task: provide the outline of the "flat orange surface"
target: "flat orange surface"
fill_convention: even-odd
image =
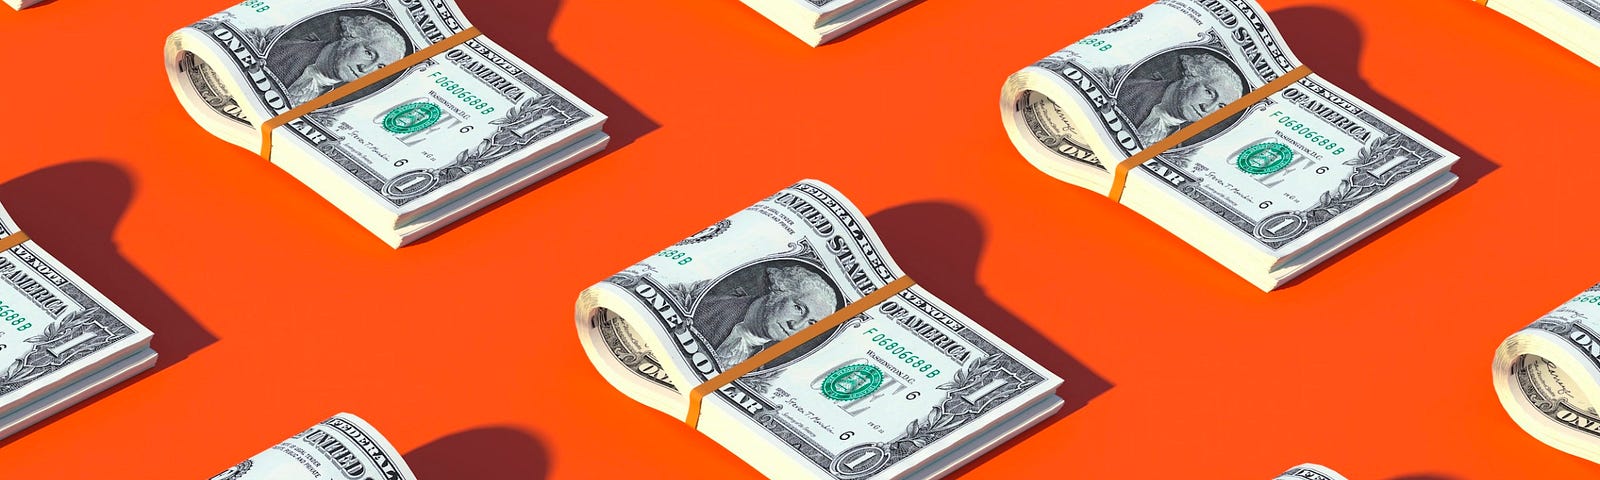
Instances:
[[[1064,412],[959,472],[961,478],[1141,478],[1266,479],[1301,461],[1325,463],[1354,480],[1457,480],[1598,478],[1600,466],[1546,447],[1519,429],[1495,400],[1489,364],[1499,341],[1600,279],[1594,168],[1600,70],[1524,27],[1466,0],[1264,0],[1296,54],[1323,76],[1459,154],[1460,186],[1287,288],[1266,295],[1160,228],[1120,206],[1036,171],[1015,151],[1002,130],[996,101],[1005,76],[1147,4],[1147,0],[924,0],[835,43],[813,50],[736,1],[458,0],[484,32],[605,113],[613,143],[605,153],[415,246],[393,251],[284,172],[207,134],[182,111],[166,81],[160,53],[167,33],[231,5],[227,0],[57,0],[24,12],[0,11],[0,200],[38,242],[157,333],[158,368],[0,444],[0,479],[203,479],[340,410],[359,414],[379,426],[423,479],[750,478],[756,472],[704,436],[615,392],[589,365],[576,335],[571,308],[579,290],[803,177],[829,181],[867,212],[898,262],[926,287],[1066,379]]]

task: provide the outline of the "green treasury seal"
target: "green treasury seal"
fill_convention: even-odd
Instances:
[[[1238,156],[1237,167],[1244,172],[1256,175],[1263,175],[1277,172],[1290,164],[1293,159],[1293,153],[1291,149],[1283,144],[1270,142],[1253,145],[1247,148]]]
[[[408,134],[418,132],[434,125],[442,118],[442,110],[436,104],[421,102],[403,104],[393,109],[384,117],[382,124],[385,129],[396,134]]]
[[[871,394],[876,391],[883,385],[884,373],[875,366],[863,364],[856,364],[840,368],[829,374],[821,384],[821,393],[831,399],[841,401],[855,400]]]

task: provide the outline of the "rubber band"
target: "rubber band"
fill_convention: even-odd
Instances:
[[[6,251],[30,240],[30,237],[24,232],[19,230],[18,232],[4,237],[0,237],[0,251]]]
[[[478,27],[472,26],[441,41],[408,55],[400,60],[347,83],[262,123],[261,128],[262,139],[260,155],[270,161],[271,157],[273,130],[301,117],[429,59],[480,35]]]
[[[864,312],[869,308],[882,302],[916,284],[909,276],[903,276],[850,304],[802,330],[748,358],[733,367],[695,387],[690,392],[688,398],[689,407],[684,422],[697,430],[703,398],[710,393],[747,374]]]
[[[1172,148],[1276,93],[1312,73],[1309,67],[1303,65],[1290,71],[1244,96],[1215,111],[1118,163],[1113,172],[1113,181],[1111,189],[1106,196],[1119,204],[1126,185],[1127,176],[1133,167],[1139,165]]]

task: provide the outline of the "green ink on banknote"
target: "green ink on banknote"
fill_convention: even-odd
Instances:
[[[1256,175],[1262,175],[1274,173],[1289,165],[1293,159],[1293,151],[1283,144],[1270,142],[1253,145],[1247,148],[1238,156],[1237,167],[1244,172]]]
[[[397,134],[409,134],[418,132],[434,125],[441,119],[443,113],[440,107],[431,103],[417,102],[399,106],[389,112],[384,118],[382,123],[384,128],[390,132]]]
[[[271,6],[264,0],[246,0],[240,5],[248,9],[252,9],[257,13],[263,13],[271,9]]]
[[[16,327],[16,331],[20,332],[25,331],[34,325],[18,311],[4,302],[0,300],[0,323],[9,323],[10,326]]]
[[[883,385],[884,373],[875,366],[863,364],[856,364],[840,368],[829,374],[822,383],[821,388],[822,394],[831,399],[841,401],[849,401],[859,399],[875,392]]]

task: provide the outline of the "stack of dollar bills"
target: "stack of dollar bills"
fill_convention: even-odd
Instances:
[[[271,160],[395,248],[420,238],[603,149],[609,138],[601,129],[606,117],[483,35],[474,38],[292,120],[272,131]],[[261,124],[390,64],[396,64],[471,27],[453,1],[376,1],[249,0],[173,33],[167,41],[165,58],[169,79],[182,105],[205,130],[226,141],[254,151],[262,150]]]
[[[1457,179],[1449,170],[1458,157],[1314,73],[1201,131],[1130,169],[1120,202],[1168,230],[1260,288],[1269,292],[1448,189]],[[1115,166],[1301,66],[1261,7],[1251,0],[1163,0],[1147,7],[1010,76],[1002,91],[1002,122],[1016,147],[1029,162],[1049,175],[1100,194],[1111,193]]]
[[[865,218],[843,195],[821,182],[806,179],[655,254],[581,293],[575,308],[579,335],[591,362],[614,387],[640,403],[686,421],[697,420],[697,428],[770,478],[898,479],[936,478],[957,468],[1056,412],[1063,402],[1055,395],[1060,379],[924,289],[909,284]],[[760,366],[726,384],[711,383],[697,418],[690,415],[689,392],[754,357],[776,355],[751,361]],[[821,333],[790,350],[766,351],[793,334]],[[826,322],[837,310],[864,308],[831,330]],[[886,299],[861,301],[875,292]]]
[[[746,4],[806,43],[814,47],[832,40],[868,23],[911,1],[909,0],[741,0]]]
[[[1326,467],[1320,465],[1307,463],[1294,467],[1280,475],[1274,480],[1347,480],[1343,476]]]
[[[1593,63],[1600,66],[1600,0],[1487,0],[1487,6],[1525,25]]]
[[[0,253],[0,438],[7,437],[154,366],[157,355],[150,347],[152,333],[33,241],[26,241]],[[0,239],[21,239],[19,225],[0,207]]]
[[[1593,462],[1600,462],[1600,412],[1595,401],[1600,399],[1600,285],[1596,285],[1508,338],[1498,347],[1493,364],[1494,386],[1502,405],[1520,427],[1537,439],[1555,448]]]
[[[411,480],[416,479],[402,457],[380,433],[363,419],[348,413],[340,413],[212,477],[212,480],[290,480],[357,479]]]
[[[5,3],[15,9],[19,10],[33,5],[38,3],[43,0],[5,0]]]

